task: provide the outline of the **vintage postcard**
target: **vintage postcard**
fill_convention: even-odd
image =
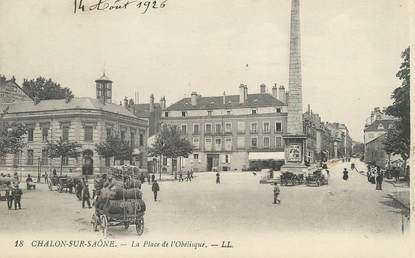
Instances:
[[[413,160],[411,154],[410,58],[414,3],[409,0],[54,0],[0,0],[0,257],[404,257],[415,257],[413,217]]]

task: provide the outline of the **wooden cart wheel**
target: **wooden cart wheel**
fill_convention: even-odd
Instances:
[[[144,230],[144,219],[145,218],[141,217],[140,218],[136,220],[135,225],[136,223],[136,230],[138,235],[141,236],[143,234]]]
[[[130,224],[128,223],[130,222],[124,222],[124,228],[127,230],[128,229]]]
[[[105,214],[103,214],[103,216],[102,214],[100,218],[101,222],[102,232],[104,237],[107,237],[108,229],[108,222],[107,218]]]
[[[98,220],[98,216],[96,216],[95,212],[92,216],[92,220],[93,228],[94,232],[97,232],[98,230],[99,221]]]

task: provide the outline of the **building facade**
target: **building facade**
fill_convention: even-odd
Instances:
[[[0,76],[0,104],[16,102],[17,101],[30,101],[31,99],[22,89],[16,82],[14,78],[14,77],[8,81],[4,76]]]
[[[272,94],[266,93],[265,84],[260,85],[260,94],[248,94],[248,86],[241,84],[239,95],[227,95],[208,97],[203,97],[193,92],[190,98],[184,98],[168,107],[162,114],[162,123],[179,128],[181,132],[193,145],[194,151],[190,157],[181,161],[179,167],[196,171],[223,171],[249,169],[249,160],[261,154],[265,153],[277,159],[283,159],[284,142],[282,137],[287,129],[287,107],[284,102],[286,95],[284,87],[273,87]],[[169,165],[168,161],[164,161],[165,165]]]

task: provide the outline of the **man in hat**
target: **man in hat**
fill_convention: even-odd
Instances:
[[[154,196],[154,201],[157,201],[157,194],[160,189],[159,184],[158,186],[157,180],[154,180],[152,187],[152,189]]]
[[[13,188],[11,186],[10,182],[7,182],[6,185],[7,186],[5,195],[7,200],[7,204],[9,211],[12,207],[13,203],[13,193],[12,195]]]
[[[12,192],[13,197],[14,201],[14,205],[15,209],[16,210],[18,206],[20,210],[21,208],[21,202],[20,204],[22,194],[23,194],[22,190],[20,189],[18,184],[16,184]]]
[[[82,191],[82,208],[85,208],[85,202],[87,202],[88,206],[88,208],[91,208],[90,199],[90,195],[89,191],[88,184],[83,177],[83,181],[82,186],[83,186]]]

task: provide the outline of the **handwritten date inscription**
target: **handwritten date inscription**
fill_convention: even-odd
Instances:
[[[131,0],[74,0],[74,13],[92,11],[106,11],[123,10],[133,8],[140,9],[142,14],[144,14],[154,9],[165,8],[168,0],[155,0],[151,1]]]

